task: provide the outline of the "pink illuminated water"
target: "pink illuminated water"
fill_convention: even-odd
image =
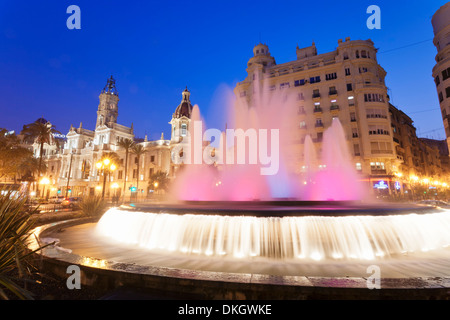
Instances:
[[[277,144],[278,154],[276,158],[278,169],[275,175],[261,175],[261,168],[267,167],[267,163],[251,164],[249,160],[250,138],[246,142],[245,164],[236,164],[237,154],[242,151],[237,149],[237,141],[226,137],[226,130],[223,131],[219,143],[215,142],[216,153],[222,155],[223,162],[216,165],[200,164],[185,164],[177,174],[173,187],[173,195],[175,199],[184,200],[213,201],[239,201],[281,199],[312,200],[360,200],[366,195],[357,175],[348,147],[344,129],[338,117],[333,119],[323,133],[323,141],[314,143],[309,135],[304,136],[304,143],[299,143],[298,130],[300,119],[297,113],[298,103],[295,96],[280,91],[260,90],[256,89],[252,105],[248,105],[246,100],[238,99],[232,102],[228,108],[229,113],[226,122],[227,129],[254,130],[258,133],[260,129],[279,131]],[[194,106],[191,118],[190,136],[194,136],[193,121],[202,121],[202,128],[206,129],[206,125],[201,116],[198,106]],[[275,151],[270,149],[272,140],[267,141],[268,154],[274,155]],[[232,152],[233,161],[231,164],[226,161]],[[262,137],[258,137],[257,144]],[[194,150],[193,143],[190,150]]]

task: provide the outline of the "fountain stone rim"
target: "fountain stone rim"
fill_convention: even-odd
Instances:
[[[360,201],[301,201],[293,199],[275,199],[273,200],[233,201],[198,201],[192,200],[164,203],[131,203],[127,205],[121,205],[119,209],[130,211],[142,211],[158,213],[183,214],[215,215],[269,217],[326,216],[332,217],[355,216],[371,216],[396,215],[416,213],[421,214],[436,212],[437,207],[428,205],[391,203],[386,202],[380,203],[371,203]]]
[[[152,288],[160,286],[164,288],[167,286],[176,288],[188,295],[194,286],[205,293],[205,298],[225,299],[238,297],[242,299],[242,294],[248,299],[259,299],[263,298],[276,299],[290,299],[292,294],[308,295],[321,294],[327,296],[334,294],[341,296],[357,296],[362,298],[361,294],[369,299],[378,298],[384,296],[398,298],[407,294],[404,290],[417,295],[420,299],[427,292],[438,297],[448,298],[448,290],[450,286],[450,277],[381,278],[382,289],[369,290],[367,286],[368,279],[364,277],[330,277],[310,276],[270,275],[246,273],[235,273],[195,270],[153,266],[143,266],[132,263],[125,263],[91,257],[86,257],[60,250],[55,246],[50,246],[37,253],[41,262],[45,261],[46,266],[64,279],[68,277],[67,266],[76,265],[83,269],[84,276],[87,280],[82,281],[82,285],[107,285],[109,290],[121,287]],[[30,237],[29,250],[35,250],[39,244],[39,239],[47,232],[96,221],[92,219],[81,218],[65,220],[36,227],[32,232],[37,237]],[[339,290],[339,292],[330,291],[328,290]]]

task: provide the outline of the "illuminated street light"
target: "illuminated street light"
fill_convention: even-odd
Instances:
[[[115,164],[111,162],[111,160],[107,158],[103,159],[103,160],[96,163],[96,166],[99,171],[102,171],[103,177],[104,177],[103,182],[102,195],[102,199],[104,198],[106,182],[106,178],[107,174],[109,174],[117,168]]]
[[[44,177],[40,180],[39,184],[43,185],[42,197],[46,196],[45,195],[45,186],[49,184],[50,184],[50,180],[48,178]]]

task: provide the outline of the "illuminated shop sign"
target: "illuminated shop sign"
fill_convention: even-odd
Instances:
[[[374,188],[381,190],[386,189],[390,188],[389,187],[387,183],[385,181],[381,180],[379,182],[374,184]]]

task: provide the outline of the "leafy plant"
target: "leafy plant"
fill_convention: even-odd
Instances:
[[[26,213],[25,209],[27,198],[20,196],[9,190],[1,190],[0,199],[0,298],[9,299],[4,289],[12,293],[20,299],[32,299],[32,295],[24,288],[15,283],[7,274],[14,270],[18,271],[20,277],[22,277],[27,269],[24,266],[28,264],[26,258],[43,247],[39,248],[34,251],[30,251],[26,244],[29,239],[32,235],[30,232],[33,227],[33,224],[30,219],[30,213]]]
[[[108,208],[107,203],[101,196],[97,196],[93,195],[95,196],[90,196],[82,199],[80,203],[80,209],[83,215],[90,217],[99,217],[105,213],[107,209]]]

